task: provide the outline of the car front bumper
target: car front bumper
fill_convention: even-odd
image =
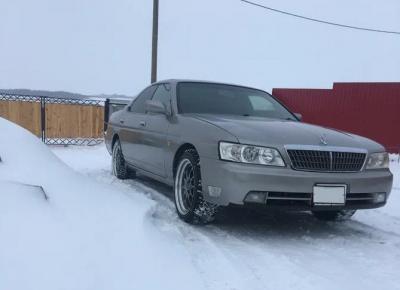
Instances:
[[[392,188],[393,176],[389,170],[366,170],[354,173],[318,172],[297,171],[287,167],[283,168],[229,162],[207,158],[201,158],[201,168],[203,192],[204,198],[208,201],[223,206],[232,205],[249,205],[245,201],[247,195],[251,192],[264,192],[266,196],[265,202],[257,205],[300,210],[321,210],[332,209],[332,206],[314,206],[312,198],[314,186],[318,184],[331,184],[346,185],[347,189],[345,206],[335,206],[335,209],[340,208],[352,209],[375,208],[383,206],[386,202]],[[376,195],[384,193],[386,197],[384,201],[377,202]]]

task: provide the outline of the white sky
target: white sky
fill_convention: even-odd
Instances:
[[[304,21],[245,5],[238,0],[160,0],[159,73],[159,79],[172,78],[189,78],[231,82],[258,87],[269,91],[274,87],[330,87],[333,81],[400,81],[400,36],[354,31]],[[134,95],[150,82],[151,33],[152,0],[0,0],[1,21],[0,30],[0,88],[23,88],[53,90],[64,90],[88,94],[107,93]],[[312,17],[353,25],[400,31],[400,0],[377,0],[253,0],[273,7]]]

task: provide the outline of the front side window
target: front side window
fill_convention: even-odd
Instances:
[[[134,100],[131,106],[131,110],[129,111],[136,113],[143,113],[144,115],[146,108],[146,101],[151,99],[153,95],[156,88],[156,86],[150,86],[141,92],[138,97]]]
[[[220,84],[183,82],[178,84],[177,92],[179,112],[183,114],[188,113],[217,114],[229,115],[252,116],[281,119],[296,120],[295,116],[269,94],[259,90],[236,86]]]
[[[170,84],[166,83],[167,84],[162,84],[158,85],[157,89],[154,94],[152,100],[159,101],[163,103],[164,105],[168,107],[170,104],[170,93],[171,89]]]

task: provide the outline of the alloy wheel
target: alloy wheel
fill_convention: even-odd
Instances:
[[[195,202],[197,187],[195,183],[194,169],[192,163],[187,159],[183,159],[180,163],[178,167],[177,174],[175,181],[175,197],[177,202],[177,206],[180,213],[184,215],[191,211],[194,206]]]

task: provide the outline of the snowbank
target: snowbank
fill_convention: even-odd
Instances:
[[[145,222],[147,216],[151,214],[153,209],[153,202],[142,195],[128,195],[108,185],[100,184],[74,171],[65,165],[35,137],[25,130],[5,120],[0,118],[0,156],[2,160],[0,164],[0,289],[42,290],[67,289],[180,289],[201,284],[192,268],[190,260],[186,258],[180,246],[166,241],[160,241],[164,237],[151,228],[151,224]]]

